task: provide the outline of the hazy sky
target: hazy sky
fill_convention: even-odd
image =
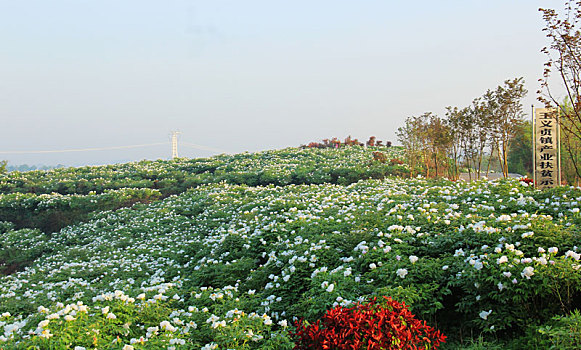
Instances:
[[[539,6],[561,10],[564,1],[506,0],[471,1],[303,0],[286,1],[266,0],[149,1],[67,0],[0,0],[0,152],[93,148],[169,142],[165,145],[121,150],[39,154],[0,154],[11,164],[95,164],[170,157],[169,132],[181,130],[180,141],[230,152],[254,151],[294,146],[334,136],[366,139],[371,135],[396,142],[395,132],[406,117],[431,111],[443,116],[446,105],[462,107],[509,78],[524,77],[529,93],[524,105],[527,115],[534,100],[545,57],[539,51],[546,43]],[[215,154],[180,144],[180,156],[196,157]]]

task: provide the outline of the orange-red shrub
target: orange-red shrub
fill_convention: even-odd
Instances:
[[[295,349],[299,350],[306,349],[369,350],[402,349],[436,349],[446,338],[441,332],[429,326],[423,321],[417,319],[407,308],[404,303],[397,302],[389,297],[383,297],[380,303],[374,298],[363,304],[359,303],[349,308],[338,306],[328,311],[315,324],[308,324],[301,320],[295,324],[296,328],[291,334],[295,340]]]

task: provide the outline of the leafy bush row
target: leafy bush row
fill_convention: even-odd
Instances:
[[[223,183],[206,185],[149,205],[96,214],[91,221],[66,228],[48,238],[45,245],[52,248],[25,270],[0,279],[0,309],[26,319],[32,318],[38,305],[48,306],[56,303],[89,302],[94,297],[114,289],[135,294],[141,293],[141,288],[167,281],[181,283],[179,294],[188,303],[202,287],[223,288],[234,285],[243,295],[252,293],[254,300],[239,307],[248,313],[267,314],[275,323],[303,318],[313,323],[329,309],[339,306],[348,308],[368,298],[390,296],[409,305],[412,312],[456,341],[464,334],[482,334],[507,340],[547,323],[556,314],[565,315],[578,308],[581,295],[579,242],[581,237],[579,229],[581,190],[572,188],[541,192],[519,181],[458,183],[443,181],[387,179],[363,181],[347,186],[329,184],[252,187]]]
[[[160,190],[165,196],[180,193],[191,187],[224,181],[234,184],[259,185],[272,184],[276,185],[322,183],[338,183],[347,184],[366,178],[382,178],[388,175],[406,173],[405,166],[389,166],[372,162],[372,152],[380,150],[391,158],[397,158],[402,153],[399,148],[372,147],[366,148],[357,146],[346,149],[303,149],[291,148],[280,150],[230,155],[221,155],[209,158],[145,161],[123,164],[74,168],[62,168],[45,171],[16,172],[0,175],[0,193],[27,193],[42,194],[59,193],[63,195],[77,194],[102,193],[109,189],[134,188],[150,188]]]
[[[108,190],[100,194],[92,192],[87,195],[61,195],[57,193],[38,195],[27,193],[0,194],[0,218],[9,222],[18,228],[37,228],[44,232],[55,232],[66,226],[89,218],[91,213],[100,211],[113,210],[123,207],[131,206],[136,203],[148,203],[159,199],[163,196],[160,191],[146,188],[141,189],[128,188],[116,190]]]

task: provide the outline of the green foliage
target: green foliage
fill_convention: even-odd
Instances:
[[[0,195],[0,210],[32,214],[29,220],[41,220],[42,214],[58,212],[71,216],[86,210],[86,220],[49,234],[33,229],[20,229],[3,216],[0,225],[0,259],[18,268],[0,279],[0,314],[7,311],[14,316],[0,324],[0,335],[17,326],[0,346],[22,340],[38,342],[31,334],[46,315],[38,310],[41,305],[56,313],[75,303],[91,306],[86,319],[72,315],[75,320],[60,323],[50,339],[71,345],[75,333],[94,324],[105,343],[120,338],[113,348],[147,335],[148,327],[159,327],[152,345],[133,343],[134,348],[151,346],[186,348],[292,348],[285,329],[296,318],[314,321],[332,307],[349,307],[365,299],[386,295],[406,302],[415,315],[444,331],[456,345],[482,335],[482,344],[507,344],[551,321],[555,315],[564,315],[580,307],[581,294],[579,242],[581,238],[581,189],[567,187],[541,192],[518,180],[462,182],[391,178],[360,180],[351,184],[321,183],[330,180],[347,183],[369,175],[371,170],[383,171],[392,165],[372,161],[370,150],[355,146],[343,149],[295,150],[217,157],[212,162],[174,161],[195,173],[196,186],[178,195],[165,197],[161,189],[139,188],[111,190],[84,194],[55,194],[9,193]],[[152,172],[134,179],[141,186],[157,180],[161,186],[176,186],[190,175],[164,179]],[[185,340],[186,344],[171,344],[159,325],[165,321],[180,329],[176,338]],[[95,186],[90,180],[60,178],[62,189]],[[277,182],[262,186],[233,184],[229,181],[258,181]],[[139,300],[128,304],[117,297],[116,290]],[[147,303],[136,296],[144,293],[159,309],[144,308]],[[116,319],[97,319],[107,305]],[[191,320],[198,325],[187,334],[181,332]],[[130,335],[123,326],[130,321]],[[258,171],[254,163],[266,166]]]
[[[174,292],[172,284],[162,284],[133,298],[118,290],[113,293],[98,295],[89,305],[81,302],[66,304],[58,304],[51,308],[39,307],[38,312],[28,319],[31,327],[6,313],[2,315],[1,323],[11,325],[2,345],[3,349],[71,349],[79,347],[84,348],[131,349],[159,349],[164,348],[185,349],[215,348],[226,349],[292,349],[293,345],[286,331],[287,323],[275,325],[269,316],[246,312],[241,309],[252,295],[239,295],[236,288],[229,287],[222,289],[203,288],[194,294],[187,302],[176,294],[171,297],[164,293]],[[16,331],[23,327],[30,328],[33,336],[29,337],[15,336]]]
[[[457,350],[504,350],[508,348],[507,345],[502,342],[491,340],[487,340],[481,335],[473,339],[471,338],[465,340],[463,343],[459,342],[452,343],[448,344],[443,344],[441,349],[452,350],[452,349]]]
[[[45,194],[59,193],[63,195],[88,195],[91,191],[100,194],[107,190],[116,190],[126,188],[149,188],[158,190],[165,196],[181,193],[189,188],[208,183],[217,183],[223,181],[233,184],[259,185],[316,184],[332,182],[352,183],[365,178],[382,178],[407,167],[403,165],[387,167],[383,164],[371,163],[373,151],[381,150],[390,159],[400,157],[401,149],[397,147],[372,147],[366,148],[354,146],[337,149],[327,148],[323,149],[313,148],[302,149],[292,148],[254,153],[223,155],[207,158],[146,161],[122,164],[73,168],[59,168],[48,171],[11,172],[0,178],[0,193],[22,193]]]
[[[581,343],[581,314],[579,310],[576,310],[565,316],[558,315],[553,317],[548,324],[538,329],[538,332],[542,335],[541,338],[547,340],[543,345],[551,345],[546,349],[577,349]]]
[[[38,230],[28,229],[23,229],[19,230],[9,230],[0,234],[0,273],[10,273],[23,267],[29,264],[39,256],[50,251],[46,244],[48,239],[45,234]]]
[[[395,147],[371,147],[367,149],[357,146],[338,149],[288,149],[248,154],[222,155],[211,158],[183,159],[168,161],[146,161],[97,167],[59,168],[48,171],[12,172],[0,178],[0,218],[15,224],[17,228],[38,228],[45,232],[55,232],[66,226],[87,220],[91,217],[91,213],[127,207],[137,203],[147,203],[206,184],[224,182],[253,186],[262,185],[317,184],[330,182],[346,185],[368,178],[381,179],[393,174],[404,174],[407,167],[403,164],[389,165],[372,162],[372,152],[379,149],[395,159],[401,151]]]
[[[526,122],[517,129],[508,152],[508,171],[511,173],[515,173],[525,175],[529,178],[533,178],[532,155],[532,127],[530,122]]]
[[[45,194],[38,195],[29,193],[0,194],[0,217],[11,222],[18,228],[28,227],[40,229],[45,232],[54,232],[74,223],[87,220],[91,213],[108,210],[114,210],[132,205],[136,203],[147,203],[160,199],[161,195],[160,191],[146,188],[141,189],[127,188],[116,190],[107,190],[103,193],[99,194],[91,192],[86,195],[63,195],[55,193],[49,195]]]

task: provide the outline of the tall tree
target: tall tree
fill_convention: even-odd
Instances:
[[[498,87],[491,96],[488,102],[491,119],[491,127],[493,138],[504,177],[508,177],[508,153],[511,144],[515,136],[521,128],[524,121],[524,115],[522,101],[528,91],[524,87],[524,82],[523,78],[516,78],[512,80],[506,80],[503,85]]]
[[[475,136],[474,164],[477,178],[480,178],[482,171],[482,164],[485,157],[485,153],[488,148],[492,149],[493,143],[490,136],[493,130],[492,125],[493,121],[492,114],[493,110],[488,102],[487,95],[488,97],[489,92],[483,96],[485,97],[475,99],[472,103],[472,105],[469,109],[473,120]]]
[[[468,170],[469,178],[472,179],[472,174],[474,167],[475,169],[477,155],[478,131],[476,123],[475,114],[471,107],[466,107],[462,109],[458,115],[458,124],[461,135],[460,141],[461,143],[462,157]]]
[[[404,126],[399,128],[397,132],[398,139],[404,147],[406,156],[408,163],[412,169],[411,175],[413,176],[416,169],[422,167],[425,177],[437,177],[447,172],[449,167],[449,161],[448,157],[453,141],[449,125],[443,120],[435,114],[430,112],[417,116],[407,117]]]
[[[452,136],[449,128],[445,121],[436,115],[430,113],[427,127],[428,125],[426,136],[434,166],[434,176],[436,177],[440,176],[440,172],[447,171],[449,163],[447,159],[447,156],[452,145]]]
[[[421,129],[422,129],[420,120],[416,117],[407,117],[403,126],[398,128],[396,135],[399,141],[403,146],[407,162],[410,168],[410,176],[414,177],[417,168],[421,159],[422,142],[421,135]]]
[[[416,121],[418,127],[417,131],[420,143],[421,153],[421,157],[426,177],[430,177],[431,164],[432,158],[432,150],[429,139],[430,133],[430,128],[429,121],[432,116],[432,112],[428,112],[416,117],[414,117]]]
[[[447,109],[445,122],[448,127],[450,140],[450,145],[449,152],[451,159],[450,175],[453,180],[458,180],[460,173],[459,162],[462,145],[462,131],[460,128],[460,116],[462,112],[458,107],[454,107],[449,106],[445,108]]]
[[[562,144],[569,161],[575,171],[577,178],[581,178],[581,149],[578,145],[581,141],[581,22],[581,1],[566,0],[564,13],[560,15],[554,9],[538,9],[542,12],[545,23],[544,31],[549,41],[549,45],[540,50],[547,55],[547,60],[541,81],[541,86],[539,100],[549,107],[560,108],[560,127],[563,140]],[[560,83],[555,85],[562,87],[570,104],[568,108],[563,104],[558,103],[559,97],[553,90],[553,77],[557,77]]]

